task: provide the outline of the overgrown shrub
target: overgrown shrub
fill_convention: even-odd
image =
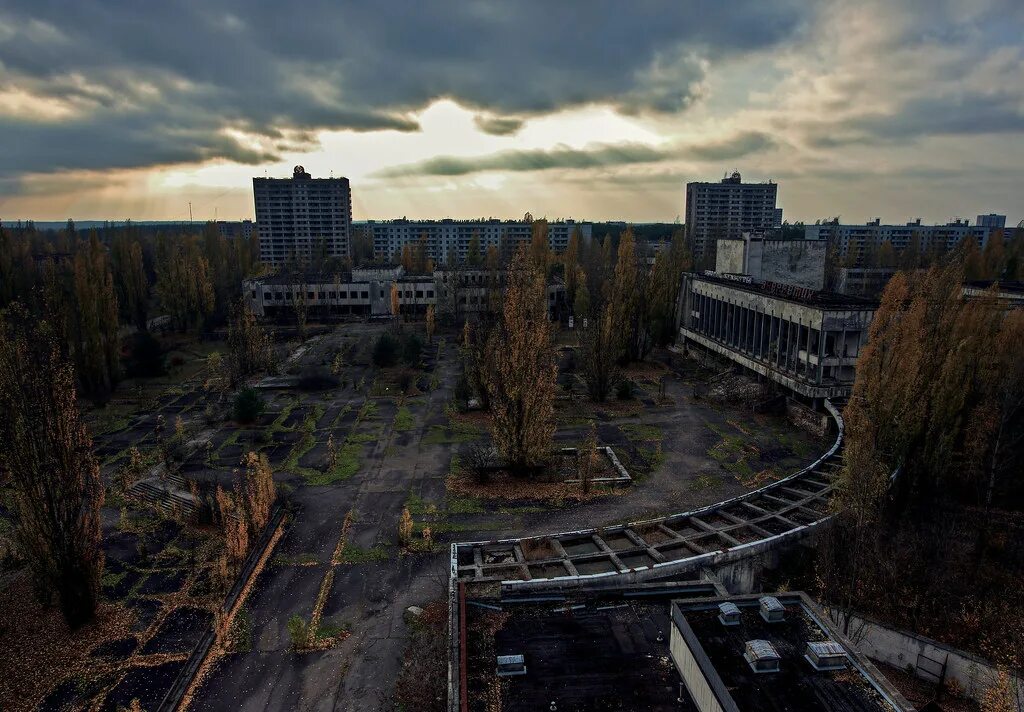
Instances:
[[[417,335],[410,333],[405,337],[402,349],[402,358],[405,363],[411,366],[415,366],[419,364],[420,359],[423,347],[423,342]]]
[[[400,389],[403,394],[408,393],[411,388],[413,381],[413,374],[406,370],[404,370],[399,374],[398,383]]]
[[[140,332],[130,337],[125,362],[125,369],[128,376],[135,377],[156,377],[166,374],[166,367],[163,351],[159,341],[148,332]]]
[[[399,345],[396,339],[390,335],[385,333],[380,335],[375,343],[372,355],[372,359],[374,364],[381,368],[393,366],[397,363],[399,349]]]
[[[235,397],[233,402],[232,413],[235,420],[239,423],[246,424],[251,423],[258,419],[263,413],[265,409],[265,402],[256,390],[251,388],[245,388],[238,392]]]
[[[465,369],[463,369],[460,374],[454,388],[454,395],[457,402],[463,405],[467,404],[472,397],[472,390]]]
[[[632,382],[627,379],[622,379],[616,387],[616,395],[619,400],[629,400],[633,398],[633,387]]]
[[[466,451],[461,460],[466,468],[472,475],[479,484],[485,484],[488,478],[489,470],[494,460],[494,455],[493,448],[485,445],[477,444],[473,444]]]
[[[310,638],[310,632],[308,624],[302,617],[296,614],[291,617],[288,621],[287,627],[293,649],[300,650],[308,646]]]

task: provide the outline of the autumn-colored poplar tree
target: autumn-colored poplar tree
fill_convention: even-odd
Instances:
[[[532,228],[530,250],[530,258],[534,265],[546,276],[550,262],[549,229],[547,221],[543,219],[533,221]]]
[[[91,441],[78,411],[73,368],[64,358],[50,326],[31,317],[19,304],[9,308],[0,340],[0,452],[0,481],[9,482],[13,491],[17,538],[28,559],[37,592],[46,600],[55,594],[66,622],[73,628],[93,619],[97,603],[103,562],[100,540],[99,511],[103,501],[103,488],[98,463],[91,449]]]
[[[435,331],[435,308],[433,304],[429,304],[426,309],[425,324],[426,332],[428,343],[432,343],[432,338]]]
[[[563,256],[562,260],[567,302],[572,305],[575,300],[577,286],[580,284],[581,273],[579,264],[580,254],[581,232],[580,227],[575,227]]]
[[[230,361],[229,366],[230,382],[232,386],[236,386],[250,376],[265,371],[273,370],[274,363],[274,353],[270,337],[260,324],[241,298],[233,306],[229,324],[227,343]]]
[[[141,245],[138,241],[121,232],[116,236],[111,247],[111,262],[117,298],[122,321],[132,324],[141,331],[145,331],[147,327],[149,285],[144,266]]]
[[[392,283],[390,291],[390,304],[391,314],[396,318],[400,316],[400,292],[397,283]]]
[[[517,252],[508,271],[508,282],[501,315],[486,344],[481,375],[489,397],[492,416],[492,432],[496,446],[512,468],[522,470],[541,465],[549,456],[554,430],[554,404],[557,370],[547,313],[545,276],[521,247]]]
[[[598,402],[604,402],[620,379],[621,375],[619,365],[621,339],[617,333],[611,309],[605,308],[603,312],[596,314],[587,320],[587,325],[579,324],[581,373],[591,399]],[[585,286],[581,285],[578,296],[586,294]]]
[[[638,301],[642,287],[640,274],[637,268],[634,237],[631,228],[627,228],[620,237],[617,258],[608,296],[607,305],[612,321],[612,332],[620,339],[618,347],[619,356],[631,360],[638,357],[639,350],[638,335],[640,311]]]
[[[155,289],[158,300],[171,317],[176,327],[182,331],[199,327],[214,310],[215,302],[213,287],[208,263],[194,238],[179,238],[162,244],[158,242],[157,278]]]
[[[94,231],[87,243],[83,243],[76,253],[73,264],[73,291],[75,303],[67,306],[72,328],[68,334],[79,381],[84,393],[95,400],[106,401],[118,381],[120,373],[120,352],[118,308],[108,256]]]
[[[481,251],[481,247],[479,231],[474,231],[471,236],[467,247],[466,262],[470,267],[479,267],[482,263],[483,259],[483,255]]]

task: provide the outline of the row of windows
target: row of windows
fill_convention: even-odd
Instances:
[[[356,299],[360,298],[364,299],[368,299],[369,295],[368,291],[342,291],[338,292],[334,291],[328,292],[319,292],[319,299],[344,299],[349,298]],[[276,292],[264,291],[263,296],[265,301],[269,301],[273,300],[278,301],[284,300],[289,301],[293,300],[293,293],[291,292]],[[312,300],[317,298],[317,293],[311,291],[307,293],[307,299]],[[254,290],[251,295],[254,299],[258,296]],[[294,297],[298,297],[300,293],[296,292]]]

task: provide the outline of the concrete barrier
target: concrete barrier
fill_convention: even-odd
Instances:
[[[860,650],[870,658],[901,668],[921,679],[934,684],[955,679],[966,696],[979,701],[997,678],[999,668],[990,662],[971,653],[907,631],[899,629],[866,616],[852,614],[849,621],[848,636]],[[1024,679],[1018,676],[1011,679],[1016,695],[1017,711],[1024,712]],[[845,616],[831,609],[829,616],[842,629],[845,625]]]

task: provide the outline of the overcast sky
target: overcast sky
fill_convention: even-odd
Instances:
[[[1024,219],[1024,3],[1019,0],[616,0],[411,0],[264,2],[249,0],[5,0],[0,6],[0,219],[184,219],[191,201],[196,219],[253,217],[251,177],[288,175],[297,163],[316,176],[346,176],[352,181],[354,218],[520,216],[572,217],[592,220],[671,221],[683,213],[685,181],[718,179],[735,168],[748,180],[775,180],[789,221],[840,215],[846,221],[923,219],[934,223],[993,211]]]

